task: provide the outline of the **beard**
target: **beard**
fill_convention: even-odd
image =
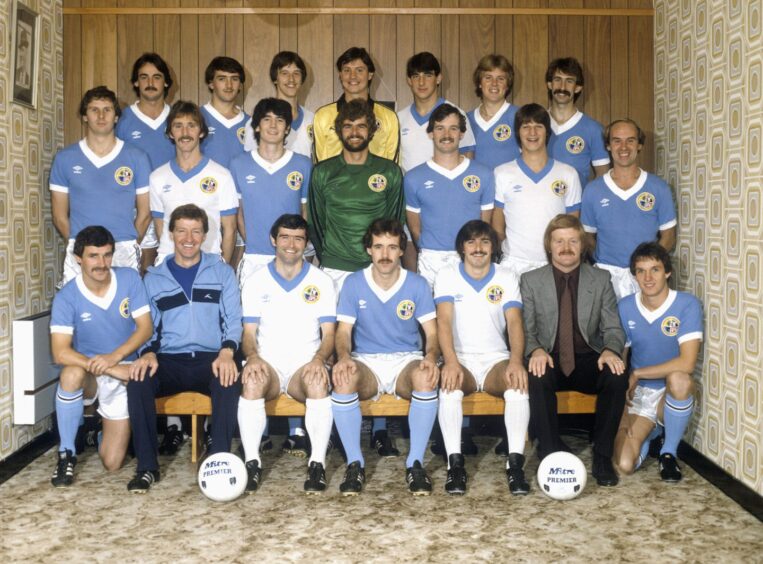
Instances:
[[[369,145],[372,138],[368,137],[363,142],[358,145],[349,145],[349,139],[342,138],[341,142],[344,148],[345,149],[350,152],[361,152],[368,148]]]

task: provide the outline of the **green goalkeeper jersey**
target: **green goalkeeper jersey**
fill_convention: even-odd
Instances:
[[[392,218],[404,222],[405,211],[401,169],[392,161],[369,153],[365,163],[361,165],[348,165],[342,154],[318,163],[312,173],[309,190],[308,219],[311,239],[323,267],[356,272],[370,264],[370,258],[363,246],[362,237],[372,221],[379,218]]]

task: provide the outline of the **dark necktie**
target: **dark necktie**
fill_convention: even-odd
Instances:
[[[568,273],[563,275],[564,285],[559,306],[560,315],[559,322],[559,359],[561,371],[565,376],[569,376],[574,370],[575,366],[574,341],[573,330],[573,305],[571,285],[571,277]]]

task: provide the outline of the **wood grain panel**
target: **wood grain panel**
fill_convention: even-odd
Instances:
[[[442,53],[442,17],[433,13],[432,15],[418,15],[414,17],[414,49],[412,54],[427,51],[433,54],[441,61]],[[441,7],[441,0],[415,0],[414,6],[418,8],[428,8],[435,9]],[[444,83],[448,77],[444,76]]]
[[[460,61],[459,26],[461,16],[441,16],[441,51],[440,60],[444,77],[441,86],[442,96],[450,100],[460,106],[460,94],[459,90],[460,82],[459,73]],[[441,8],[458,8],[458,0],[441,0]]]
[[[375,62],[377,68],[372,87],[372,97],[378,100],[395,102],[397,98],[398,64],[397,51],[391,47],[397,43],[397,34],[396,17],[388,15],[369,16],[369,39],[368,48]],[[395,0],[370,0],[370,7],[395,7]],[[398,100],[397,109],[401,107]]]
[[[364,47],[369,51],[376,67],[378,60],[374,53],[369,50],[369,16],[363,15],[334,15],[333,56],[334,62],[345,51],[351,47]],[[369,0],[334,0],[334,7],[369,7]],[[342,94],[342,88],[338,81],[335,80],[333,96],[334,100]],[[372,90],[376,88],[376,84],[372,84]]]
[[[586,79],[586,112],[605,125],[610,122],[610,107],[609,100],[612,89],[610,76],[611,66],[611,18],[598,16],[585,19],[585,43]],[[609,8],[610,0],[587,0],[586,7]]]
[[[81,16],[64,16],[63,49],[64,79],[64,141],[65,145],[75,142],[82,137],[82,122],[77,110],[83,93],[82,84],[82,62],[83,58],[81,28]],[[78,7],[80,2],[71,2]]]
[[[514,52],[515,84],[514,89],[515,97],[525,103],[535,102],[545,106],[547,102],[546,86],[544,80],[545,71],[549,61],[548,50],[548,16],[514,16]],[[514,6],[518,8],[546,8],[546,2],[537,0],[515,0]]]
[[[495,49],[495,53],[504,55],[514,66],[513,58],[514,54],[513,37],[514,39],[514,16],[495,16]],[[514,4],[513,0],[495,0],[495,8],[513,8]],[[509,100],[516,104],[513,87]],[[470,73],[471,76],[478,61],[475,61],[474,65]]]
[[[244,105],[246,111],[250,112],[260,99],[274,95],[274,88],[268,77],[269,67],[273,57],[279,51],[279,16],[246,16],[244,26],[244,65],[252,72],[253,80],[247,91],[246,101]],[[257,0],[252,5],[267,5],[269,0]]]
[[[279,18],[279,50],[285,50],[298,52],[299,44],[298,16],[294,15],[281,15]],[[298,7],[298,0],[280,0],[279,5],[283,7]]]
[[[414,39],[416,31],[415,26],[415,17],[411,16],[400,16],[396,18],[396,44],[395,54],[397,62],[396,75],[396,97],[398,110],[405,107],[413,102],[413,97],[407,81],[406,68],[407,60],[416,52],[414,47],[415,43]],[[414,0],[397,0],[397,6],[402,8],[414,6]]]
[[[143,15],[131,16],[117,16],[117,48],[119,73],[117,77],[116,90],[120,102],[127,105],[131,104],[135,97],[132,84],[130,80],[130,73],[133,63],[142,53],[153,50],[154,21],[152,16]],[[130,6],[154,7],[152,0],[119,0],[119,7]]]
[[[573,57],[580,61],[584,68],[586,81],[588,79],[587,64],[585,57],[585,32],[584,17],[549,16],[549,51],[548,56],[549,60],[561,57]],[[583,0],[548,0],[548,8],[583,8],[585,3]],[[587,86],[578,100],[578,106],[583,109],[587,95]]]
[[[169,92],[167,99],[169,103],[180,98],[181,44],[178,40],[178,35],[181,28],[181,17],[177,15],[154,16],[154,33],[153,50],[163,58],[170,68],[170,73],[173,80],[173,85]],[[154,7],[180,7],[180,0],[154,0]],[[131,70],[125,70],[128,74]]]
[[[314,110],[321,106],[334,100],[334,85],[336,78],[335,61],[332,38],[334,34],[333,24],[334,20],[332,16],[300,15],[298,19],[300,32],[298,45],[300,54],[307,66],[309,75],[304,90],[307,90],[306,106]],[[298,0],[300,6],[331,6],[331,0]]]
[[[239,16],[230,15],[225,17],[225,54],[235,59],[243,64],[243,46],[244,42],[243,27],[243,18]],[[243,0],[226,0],[226,7],[243,7]],[[245,88],[252,84],[252,77],[247,70]]]
[[[646,52],[651,52],[653,43],[653,21],[640,22],[633,18],[628,18],[629,34],[629,82],[630,86],[628,100],[630,117],[637,122],[646,134],[646,149],[640,154],[640,164],[645,170],[654,171],[654,98],[652,94],[654,81],[653,57],[644,56]]]
[[[199,31],[198,16],[185,16],[180,16],[180,55],[178,99],[198,102],[199,82],[203,79],[199,75],[198,67],[199,61],[199,48],[198,35]],[[198,0],[187,0],[183,4],[198,6]]]
[[[199,81],[198,94],[196,98],[197,103],[201,105],[209,101],[210,95],[208,86],[205,82],[205,69],[214,57],[225,54],[226,43],[225,38],[226,33],[225,16],[221,15],[200,15],[198,19],[198,73]],[[199,8],[219,6],[219,0],[199,0]],[[277,18],[275,15],[270,18]]]
[[[110,15],[106,16],[82,16],[81,23],[82,45],[82,53],[96,55],[82,60],[82,87],[84,91],[98,85],[105,85],[112,89],[116,89],[117,81],[117,49],[116,16]],[[116,7],[116,0],[83,0],[82,7]]]
[[[629,62],[628,51],[629,47],[627,18],[611,18],[611,77],[610,116],[611,120],[629,116],[628,93],[630,88],[629,79]],[[626,8],[628,0],[611,0],[611,8]]]
[[[479,101],[474,92],[474,88],[471,76],[480,58],[484,55],[495,51],[495,19],[491,16],[466,16],[459,19],[459,42],[460,50],[458,90],[458,103],[460,107],[467,109],[475,107]],[[461,0],[459,6],[464,7],[494,7],[494,0]]]

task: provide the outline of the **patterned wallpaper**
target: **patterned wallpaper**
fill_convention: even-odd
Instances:
[[[655,0],[655,102],[657,171],[675,189],[679,216],[677,256],[679,288],[694,292],[705,304],[705,340],[697,407],[687,440],[702,453],[739,480],[763,495],[763,340],[761,336],[763,312],[761,203],[763,127],[763,2],[759,0]]]
[[[25,0],[25,4],[39,14],[39,59],[37,110],[10,102],[12,96],[11,63],[11,29],[13,0],[0,0],[0,125],[0,461],[50,427],[50,420],[46,419],[34,426],[13,427],[12,422],[12,377],[11,336],[12,320],[49,309],[57,273],[60,267],[61,243],[52,226],[49,194],[46,187],[53,156],[63,142],[63,20],[60,0]]]

